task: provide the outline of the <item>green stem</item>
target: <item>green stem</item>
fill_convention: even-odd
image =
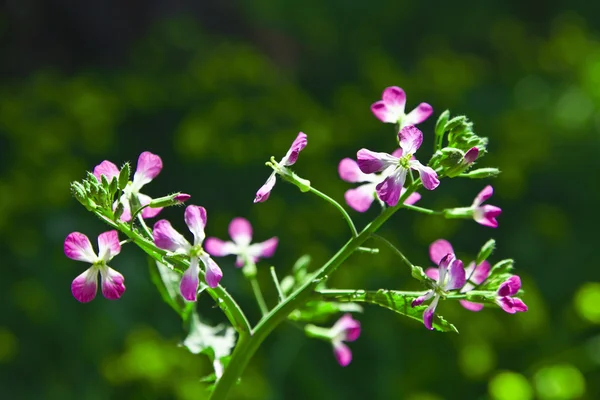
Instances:
[[[260,286],[256,277],[257,276],[255,276],[248,277],[248,281],[249,280],[252,287],[253,292],[263,317],[269,313],[269,311],[261,291]]]
[[[362,296],[369,293],[377,293],[377,291],[352,290],[353,289],[324,289],[322,290],[318,290],[315,292],[326,298],[340,299],[343,298],[351,300],[355,298],[357,294]],[[393,290],[393,293],[401,296],[414,297],[418,297],[423,295],[428,291],[401,291]]]
[[[382,242],[387,246],[395,253],[412,269],[414,266],[400,250],[389,241],[385,238],[381,236],[376,234],[372,234],[371,236],[376,239],[381,241]]]
[[[307,280],[289,296],[270,311],[253,329],[251,337],[244,340],[239,340],[232,354],[230,361],[221,378],[218,380],[210,399],[215,400],[225,399],[242,374],[248,363],[261,344],[272,331],[295,309],[302,305],[311,296],[313,291],[319,283],[338,268],[343,262],[378,230],[396,211],[402,207],[405,199],[416,190],[418,185],[411,185],[402,196],[397,206],[388,208],[363,229],[358,235],[353,237],[317,271],[313,275],[312,279]]]
[[[310,191],[331,204],[338,209],[338,210],[342,215],[346,221],[352,232],[353,237],[358,237],[358,232],[351,218],[344,208],[340,204],[330,197],[311,186]]]
[[[280,302],[284,300],[285,298],[285,294],[284,296],[283,291],[280,285],[280,283],[275,270],[275,267],[271,266],[270,268],[270,272],[275,286],[278,293],[279,300]]]
[[[405,208],[415,211],[425,214],[432,215],[442,215],[445,213],[442,211],[437,211],[412,205],[405,205]]]

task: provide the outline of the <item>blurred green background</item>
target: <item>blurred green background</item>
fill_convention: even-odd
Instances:
[[[493,308],[474,314],[446,301],[437,310],[460,329],[460,335],[429,332],[419,323],[367,306],[361,339],[351,345],[355,359],[347,369],[337,366],[329,344],[308,339],[288,325],[281,326],[263,345],[232,395],[232,399],[444,399],[547,400],[600,399],[600,275],[597,264],[600,151],[600,21],[594,1],[546,2],[488,1],[439,2],[310,0],[302,1],[108,1],[10,0],[0,6],[0,250],[2,255],[0,337],[0,399],[203,399],[201,377],[211,369],[207,360],[176,346],[185,337],[180,322],[151,285],[143,253],[128,245],[111,265],[125,275],[127,290],[120,301],[112,302],[99,296],[90,304],[80,304],[70,295],[70,281],[87,267],[63,256],[62,243],[69,231],[81,231],[93,238],[107,229],[70,196],[68,185],[106,158],[119,165],[147,149],[162,156],[165,169],[144,192],[156,196],[180,190],[208,209],[208,234],[224,238],[230,218],[242,215],[253,222],[257,241],[278,235],[281,243],[273,262],[282,278],[299,255],[311,253],[314,268],[327,259],[347,237],[347,226],[331,207],[280,182],[266,204],[253,205],[254,194],[270,173],[263,163],[272,155],[282,156],[299,130],[308,133],[309,141],[295,171],[338,200],[351,185],[337,179],[337,162],[363,147],[383,151],[393,146],[394,129],[379,122],[368,109],[386,86],[399,85],[407,91],[409,110],[423,100],[434,106],[434,117],[420,126],[426,135],[420,158],[430,156],[433,122],[444,109],[473,118],[476,132],[490,138],[489,154],[479,166],[498,166],[504,173],[492,183],[497,191],[490,203],[504,208],[495,231],[470,221],[451,221],[399,211],[381,231],[417,264],[428,266],[428,244],[439,238],[449,239],[463,259],[470,260],[490,236],[499,244],[491,261],[514,257],[526,291],[527,313],[512,316]],[[400,261],[384,249],[379,256],[355,255],[331,278],[331,287],[420,289]],[[425,194],[419,205],[434,208],[468,205],[488,181],[444,180],[436,192]],[[225,273],[223,282],[255,322],[259,316],[255,302],[232,258],[218,260]],[[204,296],[197,305],[207,322],[218,323],[224,318]],[[271,306],[277,300],[264,262],[258,272]],[[181,207],[160,214],[184,230]],[[352,212],[361,227],[378,213],[374,206],[365,216]]]

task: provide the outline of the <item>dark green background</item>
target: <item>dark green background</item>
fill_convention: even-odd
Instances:
[[[600,148],[600,49],[598,9],[590,1],[508,2],[504,1],[420,2],[394,1],[205,1],[145,1],[7,1],[0,9],[0,246],[1,255],[0,399],[203,399],[199,378],[210,370],[206,360],[175,346],[184,336],[179,320],[153,289],[142,253],[129,245],[111,265],[125,275],[127,290],[120,301],[110,302],[99,296],[90,304],[80,304],[70,295],[70,281],[87,267],[62,255],[64,237],[74,229],[94,238],[106,228],[69,196],[69,184],[106,158],[120,165],[146,149],[162,156],[165,169],[144,191],[154,197],[181,189],[209,211],[207,233],[224,238],[230,218],[241,215],[253,221],[257,241],[278,235],[281,243],[273,262],[282,277],[301,254],[311,253],[315,267],[327,259],[347,237],[347,227],[331,207],[281,181],[266,204],[252,205],[255,192],[270,173],[263,163],[272,155],[282,156],[299,130],[308,133],[309,142],[294,170],[338,200],[351,185],[337,179],[337,162],[364,147],[383,152],[395,144],[392,126],[381,124],[368,109],[386,86],[397,85],[406,89],[409,110],[423,100],[432,104],[435,116],[420,126],[426,132],[420,159],[430,156],[434,119],[445,109],[470,116],[479,135],[490,137],[489,154],[479,165],[499,167],[504,173],[492,183],[497,191],[489,203],[503,207],[498,230],[459,220],[450,221],[399,211],[381,231],[417,264],[428,266],[428,244],[441,237],[449,239],[461,257],[470,261],[487,238],[495,237],[499,246],[491,261],[514,257],[526,291],[527,313],[513,316],[493,308],[474,314],[445,301],[437,309],[460,329],[460,335],[430,332],[418,323],[369,306],[360,318],[364,333],[352,347],[355,361],[345,369],[336,365],[329,344],[308,339],[290,326],[282,326],[263,344],[231,398],[238,399],[493,399],[502,400],[600,398],[600,276],[597,263]],[[355,255],[331,278],[331,286],[346,288],[419,289],[404,265],[387,250],[377,256]],[[434,208],[468,205],[488,181],[443,180],[438,190],[425,194],[419,205]],[[225,274],[223,282],[255,322],[259,314],[247,285],[230,258],[219,260]],[[203,297],[198,309],[208,322],[219,323],[224,317]],[[264,262],[258,272],[271,306],[276,299]],[[184,230],[181,207],[160,214]],[[360,227],[378,214],[374,207],[367,215],[352,213]]]

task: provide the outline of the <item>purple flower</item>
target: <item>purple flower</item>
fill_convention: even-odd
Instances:
[[[464,286],[460,290],[461,293],[465,293],[475,288],[475,285],[479,285],[485,281],[489,276],[491,268],[490,263],[484,260],[479,265],[475,265],[474,261],[469,264],[465,270],[466,282]],[[436,264],[439,264],[440,260],[447,254],[455,254],[453,249],[450,243],[443,239],[439,239],[430,244],[430,260]],[[484,308],[484,304],[472,302],[465,300],[460,300],[461,305],[465,308],[471,311],[479,311]],[[425,271],[427,275],[432,279],[437,280],[439,276],[439,272],[438,268],[432,267]]]
[[[491,197],[493,193],[493,188],[491,185],[487,185],[476,197],[472,205],[473,211],[473,217],[475,221],[482,225],[495,228],[498,226],[498,221],[497,223],[496,217],[500,215],[502,211],[499,207],[491,205],[483,205],[481,204]]]
[[[437,282],[433,284],[434,288],[427,291],[424,295],[417,298],[411,303],[412,307],[420,305],[425,301],[433,297],[433,300],[424,312],[423,317],[424,324],[427,329],[433,330],[433,320],[434,312],[441,296],[448,291],[461,288],[465,285],[466,279],[465,270],[462,261],[456,259],[453,253],[448,253],[440,259],[438,273]]]
[[[390,167],[381,173],[366,174],[361,171],[356,161],[349,158],[345,158],[339,163],[338,170],[341,179],[347,182],[356,183],[364,183],[357,187],[346,191],[344,196],[347,203],[350,207],[359,212],[366,212],[376,197],[376,190],[377,184],[385,180],[389,174],[394,173],[395,167]],[[415,203],[421,198],[420,194],[413,192],[404,202],[404,204],[411,205]],[[400,157],[402,153],[402,149],[397,149],[392,155]],[[400,196],[406,189],[402,188]]]
[[[273,237],[263,242],[251,244],[252,238],[252,227],[249,221],[240,217],[233,219],[229,225],[229,233],[232,240],[226,242],[220,239],[213,237],[207,238],[204,245],[206,251],[210,254],[214,256],[220,257],[233,254],[237,255],[236,266],[241,267],[248,263],[256,263],[261,258],[267,258],[273,256],[278,243],[278,237]]]
[[[170,222],[166,220],[160,220],[155,223],[153,230],[153,236],[155,245],[160,248],[175,253],[184,254],[190,257],[190,265],[183,275],[180,285],[180,291],[185,300],[192,301],[196,301],[199,284],[199,260],[202,261],[205,267],[205,279],[209,287],[213,288],[217,286],[222,277],[222,272],[220,268],[202,248],[202,244],[205,238],[205,234],[204,230],[207,220],[206,210],[203,207],[191,205],[186,207],[184,218],[187,225],[194,237],[194,241],[193,245],[171,226]]]
[[[382,100],[374,103],[371,107],[373,114],[380,120],[385,123],[399,123],[401,128],[410,125],[415,125],[424,121],[432,114],[433,110],[429,104],[425,103],[421,103],[413,110],[409,113],[405,114],[406,95],[402,88],[393,86],[385,89],[382,96]]]
[[[117,231],[113,230],[98,235],[98,244],[99,254],[95,253],[88,237],[84,234],[77,232],[70,233],[66,238],[64,244],[64,252],[67,257],[76,260],[92,264],[92,266],[73,280],[71,287],[73,296],[79,301],[85,303],[94,299],[97,292],[97,281],[98,271],[101,275],[102,292],[105,298],[112,300],[119,299],[125,290],[124,281],[124,277],[118,272],[109,267],[107,264],[110,260],[120,253],[121,248]]]
[[[351,342],[356,340],[360,335],[361,329],[360,322],[352,318],[351,314],[344,314],[332,327],[330,330],[330,334],[335,356],[338,363],[343,367],[349,365],[352,359],[352,354],[350,348],[343,342]]]
[[[120,200],[123,205],[124,209],[120,219],[126,222],[131,221],[131,211],[129,199],[135,196],[138,199],[141,206],[149,204],[152,199],[150,196],[140,193],[142,187],[153,180],[160,172],[163,166],[161,158],[157,155],[146,151],[139,155],[136,171],[132,181],[128,183],[124,190]],[[103,174],[109,182],[114,178],[118,178],[119,174],[119,169],[112,162],[105,160],[94,168],[94,176],[100,181]],[[146,207],[141,212],[143,218],[152,218],[157,216],[163,207],[154,208]]]
[[[380,199],[390,206],[394,206],[398,203],[409,169],[418,170],[424,187],[429,190],[435,189],[439,184],[437,173],[431,168],[423,165],[417,160],[413,158],[414,154],[422,144],[423,136],[422,131],[411,125],[403,128],[398,134],[401,150],[397,155],[391,155],[387,153],[378,153],[365,149],[359,150],[357,154],[358,165],[361,171],[366,174],[372,174],[378,172],[387,171],[387,176],[383,181],[376,185],[376,191]]]
[[[528,308],[522,300],[513,296],[517,294],[521,287],[521,281],[519,276],[513,275],[500,285],[497,292],[496,303],[506,312],[512,314],[519,312],[524,312],[528,310]]]
[[[297,161],[299,154],[307,145],[307,135],[302,132],[300,132],[285,155],[275,167],[280,170],[281,173],[290,173],[287,167],[292,165]],[[257,191],[254,203],[266,201],[269,197],[270,193],[276,182],[276,171],[273,171],[263,186]]]

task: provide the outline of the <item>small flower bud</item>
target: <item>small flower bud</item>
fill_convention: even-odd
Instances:
[[[476,265],[480,264],[484,261],[491,255],[495,248],[495,239],[491,239],[485,243],[482,247],[477,256],[475,261]]]
[[[435,133],[436,137],[442,136],[445,132],[445,128],[450,116],[449,110],[445,110],[442,114],[441,113],[436,123],[435,129]]]
[[[124,211],[124,206],[122,202],[120,201],[119,201],[114,211],[114,218],[115,220],[119,220]]]
[[[445,218],[473,218],[474,209],[471,207],[461,207],[457,208],[447,209],[443,210]]]
[[[130,167],[129,163],[125,163],[121,169],[119,173],[118,180],[118,185],[119,189],[123,190],[126,186],[129,181],[130,173]]]
[[[496,168],[481,168],[470,171],[471,172],[461,174],[460,176],[463,177],[474,179],[480,179],[494,177],[498,176],[500,172],[500,170]]]
[[[158,208],[179,205],[191,198],[190,194],[180,193],[176,193],[171,195],[158,198],[152,199],[148,205],[149,207],[154,208]]]

